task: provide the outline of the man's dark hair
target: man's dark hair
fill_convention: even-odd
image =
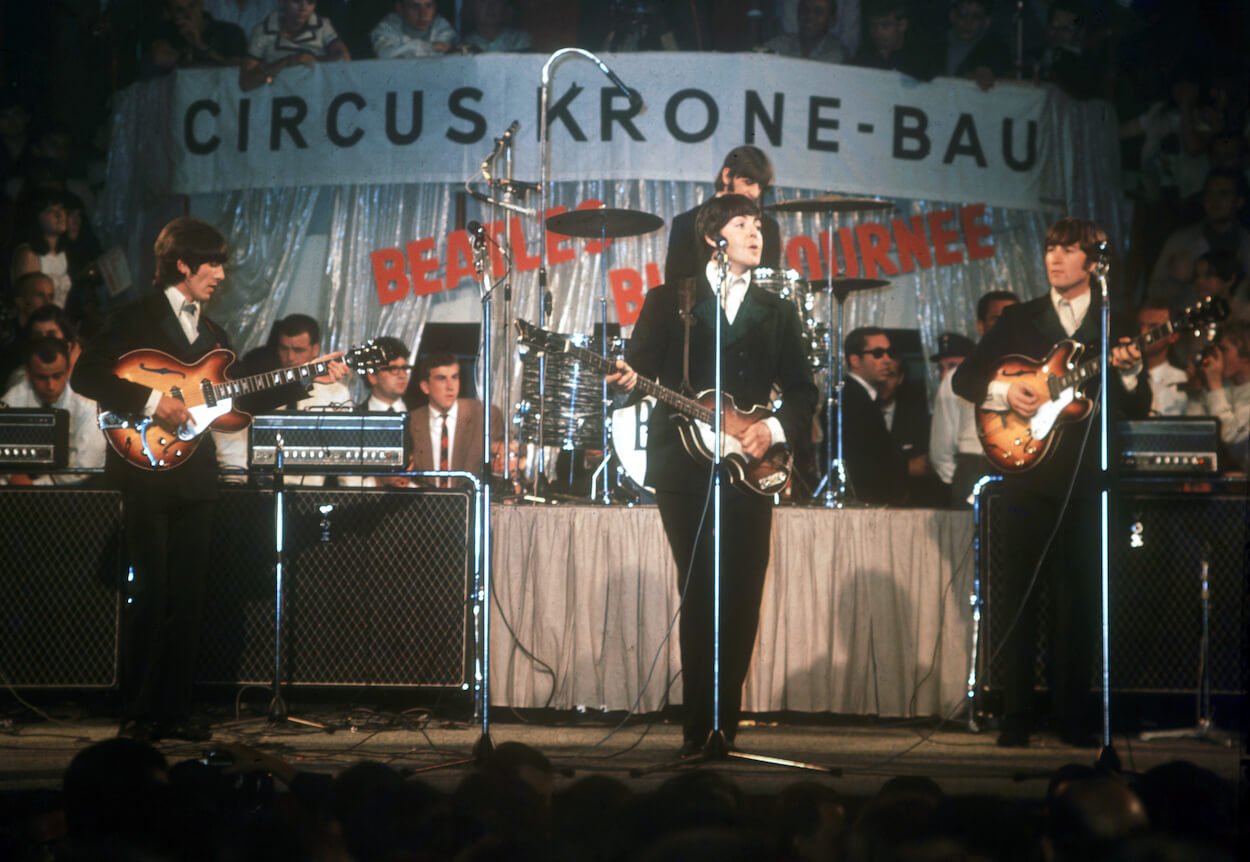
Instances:
[[[739,177],[755,181],[760,187],[762,195],[772,184],[774,177],[774,169],[768,156],[759,148],[752,145],[742,145],[731,150],[726,156],[714,181],[716,191],[721,192],[728,188],[723,181],[724,169],[728,168],[730,180]]]
[[[863,11],[863,17],[866,21],[875,17],[883,17],[889,15],[896,15],[902,18],[908,18],[908,11],[907,0],[865,0]]]
[[[1225,179],[1232,183],[1236,191],[1241,195],[1241,184],[1245,179],[1236,171],[1225,168],[1217,168],[1209,170],[1202,185],[1204,193],[1214,179]]]
[[[734,194],[726,194],[711,199],[701,206],[696,216],[695,228],[697,237],[717,239],[725,226],[733,219],[739,216],[759,217],[760,211],[756,202],[742,195]],[[708,248],[708,257],[713,249]]]
[[[41,271],[34,271],[21,274],[15,280],[13,284],[13,293],[14,297],[25,297],[28,292],[33,292],[34,285],[41,281],[46,281],[50,284],[54,284],[51,278]]]
[[[48,336],[33,339],[27,342],[23,351],[23,364],[28,367],[34,358],[38,358],[41,363],[50,364],[56,362],[58,357],[65,358],[68,364],[69,353],[68,344],[64,340]]]
[[[846,337],[844,352],[847,361],[853,355],[857,355],[863,352],[869,338],[875,336],[886,336],[888,341],[888,335],[884,329],[874,326],[867,326],[852,330]]]
[[[978,301],[976,311],[976,319],[983,322],[987,319],[992,303],[1004,301],[1012,301],[1019,302],[1018,297],[1014,292],[1007,290],[995,290],[983,294]]]
[[[224,265],[227,259],[227,246],[225,238],[217,229],[202,221],[189,217],[180,217],[172,220],[162,229],[154,244],[156,267],[154,282],[158,287],[165,287],[180,283],[186,277],[178,270],[177,263],[181,260],[194,273],[203,265]]]
[[[1213,250],[1205,253],[1197,258],[1195,264],[1199,261],[1206,261],[1209,272],[1223,281],[1233,280],[1229,295],[1235,294],[1240,283],[1245,274],[1241,262],[1237,256],[1226,250]]]
[[[842,833],[845,827],[845,807],[837,791],[832,787],[813,781],[804,781],[792,784],[783,789],[776,800],[774,829],[778,839],[779,858],[794,858],[795,850],[793,843],[796,838],[811,835],[821,826],[822,819],[821,810],[822,806],[831,806],[836,810],[838,821],[838,834]]]
[[[409,359],[410,354],[410,350],[406,344],[401,339],[391,336],[383,336],[375,337],[374,344],[388,357],[388,361],[392,361],[397,358]]]
[[[310,344],[317,345],[321,344],[321,332],[319,324],[315,319],[308,315],[297,313],[278,320],[274,326],[274,339],[275,345],[278,337],[293,338],[305,333],[309,335]]]
[[[423,355],[419,361],[417,371],[417,381],[428,381],[431,373],[434,368],[454,365],[459,366],[459,361],[455,354],[449,351],[439,351]]]
[[[26,324],[26,331],[29,332],[33,330],[35,324],[39,323],[52,322],[59,328],[67,342],[76,341],[78,333],[75,321],[62,309],[58,306],[51,304],[40,307],[30,314]]]
[[[1087,266],[1092,260],[1098,243],[1108,241],[1105,231],[1095,223],[1088,220],[1070,216],[1065,216],[1054,223],[1048,228],[1045,238],[1044,247],[1078,244],[1087,257]]]

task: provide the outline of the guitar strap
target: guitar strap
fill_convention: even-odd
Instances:
[[[694,391],[690,383],[689,374],[690,336],[694,321],[693,312],[696,288],[696,279],[688,277],[679,280],[676,285],[678,293],[680,306],[679,314],[683,323],[683,372],[682,385],[683,391],[688,393]]]

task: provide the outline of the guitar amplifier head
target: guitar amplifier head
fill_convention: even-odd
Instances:
[[[1120,445],[1120,468],[1122,473],[1133,474],[1186,475],[1213,475],[1219,472],[1219,435],[1218,420],[1208,417],[1159,417],[1148,419],[1117,422],[1117,432]]]
[[[389,470],[404,471],[408,462],[408,413],[328,413],[293,412],[255,416],[251,425],[249,452],[251,465],[255,468],[270,469],[276,466],[277,452],[280,439],[283,453],[283,469],[292,472],[336,472]]]
[[[65,410],[53,408],[0,408],[0,470],[9,469],[23,471],[35,467],[52,469],[65,467],[68,463],[69,435],[69,414]]]

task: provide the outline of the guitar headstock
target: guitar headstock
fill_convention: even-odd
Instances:
[[[1229,312],[1228,302],[1222,297],[1207,296],[1187,307],[1178,314],[1174,322],[1177,329],[1197,329],[1208,324],[1221,322],[1226,318]]]
[[[568,339],[560,335],[541,328],[527,321],[518,318],[514,322],[519,340],[528,347],[539,350],[557,352],[567,350],[569,344]]]
[[[352,348],[345,352],[343,360],[347,365],[358,373],[371,373],[398,357],[382,345],[377,343],[374,339],[370,339],[362,345]]]

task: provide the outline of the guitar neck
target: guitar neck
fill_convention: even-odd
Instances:
[[[293,383],[309,384],[314,378],[324,375],[328,370],[328,361],[315,361],[300,366],[279,369],[212,384],[214,397],[219,400],[229,399],[253,394]]]
[[[680,413],[698,421],[710,424],[714,421],[713,412],[698,402],[685,396],[674,390],[640,375],[637,379],[636,388],[645,394],[653,397]],[[602,375],[610,374],[616,371],[615,359],[607,358],[588,349],[570,345],[567,349],[568,353],[583,362]]]
[[[1101,366],[1101,356],[1097,356],[1080,364],[1071,371],[1061,376],[1052,378],[1050,386],[1052,398],[1069,388],[1080,385],[1097,376]],[[1129,344],[1140,349],[1153,343],[1167,338],[1178,331],[1180,327],[1177,321],[1170,320],[1165,323],[1146,331],[1130,341]]]

